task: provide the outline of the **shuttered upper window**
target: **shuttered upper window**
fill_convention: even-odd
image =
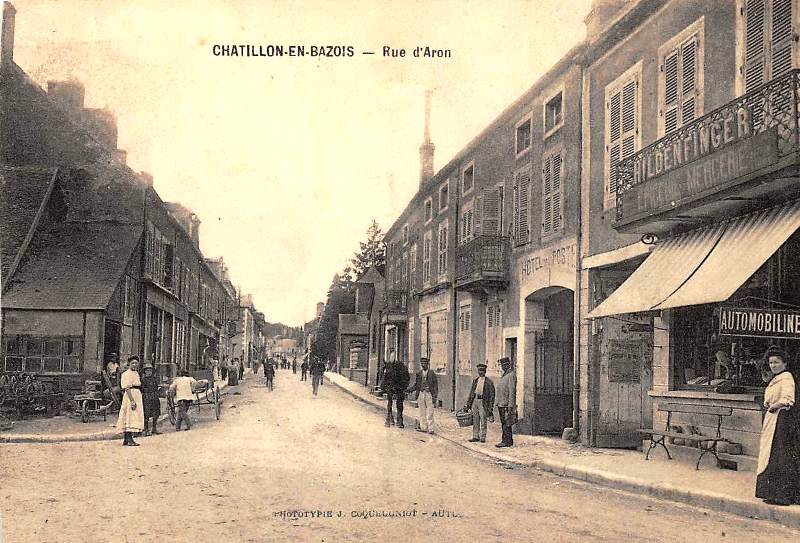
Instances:
[[[447,259],[448,237],[448,227],[446,222],[444,222],[439,224],[438,235],[438,274],[440,277],[446,275],[447,271]]]
[[[423,242],[422,258],[423,260],[422,269],[423,279],[423,283],[429,282],[431,277],[432,232],[430,230],[424,233]]]
[[[744,57],[740,71],[743,81],[743,90],[746,94],[765,83],[790,71],[796,63],[796,44],[793,31],[793,0],[744,0],[741,9],[743,28]]]
[[[659,129],[661,137],[702,116],[703,106],[703,19],[700,19],[659,49],[660,74],[659,90],[660,104],[659,114],[660,116]]]
[[[530,176],[530,168],[528,167],[516,172],[514,176],[512,209],[513,213],[512,222],[512,237],[515,245],[521,245],[529,242],[529,214]]]
[[[542,179],[542,237],[562,231],[563,226],[563,167],[562,153],[559,152],[543,158]]]
[[[616,204],[617,174],[617,165],[620,161],[633,155],[638,149],[640,145],[640,86],[641,63],[639,63],[606,88],[606,108],[605,185],[604,209],[614,208]]]

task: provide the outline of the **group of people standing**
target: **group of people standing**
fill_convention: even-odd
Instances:
[[[117,382],[121,396],[120,409],[117,424],[117,429],[123,432],[123,446],[138,446],[134,439],[134,434],[141,434],[146,436],[159,434],[157,423],[161,413],[159,394],[159,382],[152,365],[146,362],[141,368],[141,376],[139,372],[140,364],[140,358],[136,355],[128,357],[126,369],[122,372],[114,355],[107,365],[105,371],[108,382],[113,383]],[[116,387],[112,385],[111,393],[116,396]]]
[[[472,382],[465,410],[471,410],[473,417],[473,435],[469,442],[486,442],[487,422],[494,422],[493,411],[497,405],[502,431],[502,439],[495,447],[513,447],[513,435],[512,428],[516,421],[516,377],[510,358],[504,357],[499,360],[503,372],[496,387],[492,380],[486,376],[487,364],[477,364],[478,375]],[[430,360],[426,357],[420,357],[420,370],[415,374],[412,385],[408,370],[402,362],[395,360],[388,361],[384,368],[380,387],[387,395],[387,410],[385,422],[386,427],[396,426],[404,429],[403,411],[405,395],[409,393],[416,393],[420,413],[417,431],[434,434],[434,415],[438,397],[438,378],[435,372],[430,369]],[[397,418],[392,409],[396,409]]]
[[[229,386],[234,386],[238,385],[238,382],[243,379],[245,369],[244,364],[238,357],[235,357],[230,360],[224,359],[220,362],[217,358],[212,359],[212,367],[214,370],[218,370],[220,379],[223,381],[227,380]]]

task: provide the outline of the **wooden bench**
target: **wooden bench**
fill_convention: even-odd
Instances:
[[[649,460],[649,454],[656,446],[661,445],[666,452],[669,459],[673,459],[665,443],[666,438],[682,439],[686,441],[696,442],[701,452],[695,468],[699,470],[700,461],[705,454],[712,453],[716,459],[718,468],[720,464],[720,459],[717,453],[717,443],[722,442],[727,442],[728,438],[722,437],[721,430],[722,418],[732,415],[732,408],[728,407],[710,406],[694,404],[670,403],[659,403],[657,407],[659,411],[668,413],[664,430],[648,429],[637,429],[640,434],[650,436],[650,445],[647,451],[645,460]],[[717,417],[717,428],[715,437],[702,434],[680,433],[672,430],[672,413],[685,413],[699,415],[709,415]]]

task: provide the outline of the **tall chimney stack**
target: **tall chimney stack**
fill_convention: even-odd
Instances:
[[[434,156],[435,146],[430,139],[430,104],[431,90],[425,90],[425,110],[424,133],[424,141],[419,149],[420,159],[420,189],[429,180],[433,177],[434,171]]]
[[[3,4],[2,23],[2,33],[0,39],[0,61],[4,67],[13,61],[14,38],[15,18],[16,10],[10,2],[4,0]]]

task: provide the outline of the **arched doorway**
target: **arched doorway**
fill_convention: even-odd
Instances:
[[[574,291],[561,287],[548,287],[533,293],[525,299],[525,325],[524,404],[525,422],[533,434],[560,434],[564,428],[572,426],[573,406],[574,337]]]

